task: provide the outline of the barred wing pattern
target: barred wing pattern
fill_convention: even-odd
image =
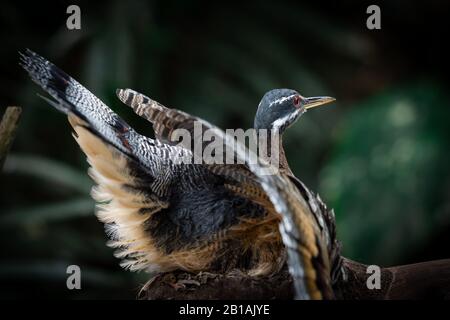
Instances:
[[[99,204],[97,214],[100,220],[106,224],[106,228],[112,239],[109,245],[119,248],[117,256],[124,259],[121,265],[132,270],[146,269],[148,261],[155,260],[152,256],[155,252],[154,245],[148,240],[142,227],[151,214],[169,206],[164,198],[164,191],[157,188],[168,178],[164,174],[170,163],[170,157],[187,152],[179,148],[162,145],[159,142],[140,135],[131,128],[99,99],[73,79],[49,62],[28,49],[21,57],[21,64],[30,75],[33,81],[47,91],[54,100],[45,99],[57,109],[67,114],[74,131],[74,137],[87,156],[91,166],[90,174],[98,186],[92,190],[92,194]]]

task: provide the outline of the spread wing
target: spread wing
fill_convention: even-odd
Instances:
[[[41,86],[53,99],[43,98],[57,109],[66,114],[74,130],[74,137],[86,155],[91,167],[89,173],[98,185],[92,191],[92,195],[98,202],[97,217],[106,224],[106,228],[112,239],[110,245],[118,249],[115,254],[122,259],[121,265],[128,269],[157,271],[172,263],[164,252],[160,250],[154,240],[148,235],[147,223],[156,214],[164,211],[168,206],[168,189],[173,180],[172,159],[188,155],[185,149],[167,145],[141,135],[134,130],[100,100],[80,84],[48,61],[28,49],[21,57],[21,65],[29,74],[34,82]]]
[[[170,144],[178,144],[180,141],[177,133],[180,130],[185,129],[190,133],[191,141],[183,141],[185,147],[190,143],[192,147],[194,140],[202,141],[194,134],[195,124],[199,125],[201,130],[205,130],[213,126],[204,121],[204,125],[198,118],[179,110],[168,108],[142,94],[130,89],[117,89],[116,94],[121,101],[127,105],[133,108],[136,114],[146,119],[152,123],[156,138],[160,141]]]
[[[233,170],[233,166],[219,167],[226,170],[225,174],[231,174],[248,177],[253,181],[257,180],[277,211],[283,216],[280,228],[283,241],[288,251],[289,268],[294,280],[297,297],[303,299],[333,298],[331,283],[330,248],[331,248],[330,231],[324,222],[322,214],[318,213],[321,208],[318,200],[298,179],[294,181],[288,176],[284,174],[267,174],[268,163],[263,163],[261,159],[256,163],[248,162],[250,151],[222,131],[208,122],[175,109],[170,109],[149,98],[130,89],[116,91],[120,100],[133,108],[135,112],[152,123],[158,139],[175,144],[179,142],[175,134],[177,129],[185,129],[193,133],[195,124],[207,129],[213,130],[216,139],[223,141],[225,145],[236,147],[236,157],[245,162],[245,166],[239,167],[239,171]],[[194,133],[191,138],[196,139]]]

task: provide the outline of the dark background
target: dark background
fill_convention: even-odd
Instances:
[[[148,279],[147,274],[134,274],[120,269],[111,249],[105,246],[106,236],[94,213],[94,204],[88,195],[91,185],[84,156],[72,138],[67,119],[36,96],[41,90],[30,81],[18,65],[18,51],[28,47],[52,61],[87,87],[143,134],[152,135],[152,127],[115,99],[115,88],[134,88],[165,104],[197,115],[224,128],[246,128],[251,126],[256,108],[263,94],[271,88],[293,88],[306,96],[327,95],[338,98],[335,104],[309,112],[284,135],[287,156],[294,173],[336,210],[338,234],[343,243],[345,256],[366,263],[389,266],[450,257],[450,138],[449,49],[445,44],[448,40],[449,3],[445,1],[408,2],[404,1],[374,2],[381,7],[382,30],[367,30],[366,25],[368,3],[357,1],[317,1],[311,2],[201,2],[174,1],[148,2],[141,1],[79,2],[51,1],[46,4],[26,1],[2,2],[0,14],[0,106],[2,114],[6,105],[20,105],[24,109],[17,137],[0,178],[0,298],[42,297],[46,298],[134,298],[140,285]],[[81,6],[82,28],[79,32],[66,30],[66,7],[74,2]],[[78,264],[82,271],[82,290],[66,290],[66,266]]]

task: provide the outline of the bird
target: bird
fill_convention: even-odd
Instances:
[[[153,124],[155,139],[150,138],[138,133],[90,91],[46,59],[28,49],[20,55],[20,64],[40,87],[51,96],[42,98],[59,111],[67,115],[75,140],[88,158],[89,174],[96,184],[92,189],[91,195],[97,203],[96,214],[99,220],[104,223],[109,240],[108,245],[116,249],[115,254],[123,268],[133,271],[145,271],[158,274],[175,270],[181,270],[193,273],[203,271],[225,272],[235,269],[242,270],[251,276],[258,277],[277,273],[287,264],[293,277],[297,299],[334,299],[332,287],[342,273],[342,260],[340,256],[340,244],[336,237],[334,213],[291,172],[282,145],[282,136],[285,130],[294,123],[309,109],[334,101],[331,97],[304,97],[292,89],[274,89],[265,94],[258,106],[253,127],[279,133],[279,172],[275,174],[263,174],[263,167],[267,167],[267,159],[259,158],[255,164],[245,159],[247,148],[239,143],[234,155],[244,161],[240,164],[208,164],[182,163],[179,159],[192,159],[197,152],[181,143],[175,133],[180,128],[192,133],[196,123],[207,129],[213,129],[214,134],[228,146],[235,142],[220,129],[204,120],[179,110],[166,107],[158,102],[132,89],[119,89],[115,92],[120,100]]]

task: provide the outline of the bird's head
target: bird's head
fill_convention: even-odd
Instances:
[[[294,90],[288,89],[275,89],[266,93],[263,97],[258,107],[254,122],[254,129],[262,129],[277,130],[281,133],[288,127],[294,123],[301,115],[309,109],[334,101],[334,98],[325,96],[313,97],[304,97]]]

